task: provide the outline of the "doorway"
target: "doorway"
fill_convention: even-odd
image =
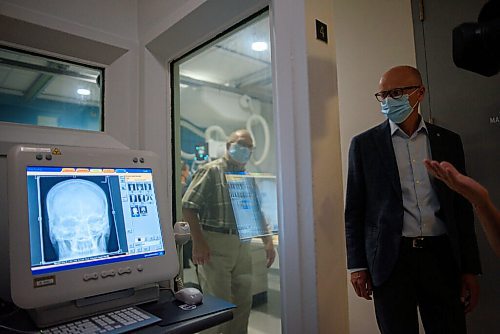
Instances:
[[[275,249],[279,246],[277,204],[275,140],[273,106],[272,65],[269,16],[268,10],[264,10],[237,24],[211,40],[175,60],[171,63],[174,148],[174,195],[175,221],[182,221],[182,196],[189,188],[191,180],[202,166],[222,158],[226,153],[226,143],[230,134],[237,129],[247,129],[252,136],[254,148],[244,176],[225,180],[228,184],[245,182],[250,178],[255,186],[249,195],[269,226],[269,232],[238,229],[239,237],[250,244],[252,263],[252,307],[249,323],[249,333],[281,333],[280,279],[279,260],[278,255],[270,267],[266,268],[266,255],[261,239],[262,234],[271,235]],[[199,287],[197,268],[191,260],[192,243],[183,247],[183,285]],[[239,211],[249,208],[231,199],[235,217],[239,227]]]

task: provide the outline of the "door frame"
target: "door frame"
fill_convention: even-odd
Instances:
[[[166,139],[164,149],[165,155],[164,162],[167,172],[168,193],[172,193],[173,187],[172,182],[176,164],[172,156],[175,134],[172,130],[174,113],[171,102],[171,79],[170,63],[206,41],[210,40],[225,30],[266,7],[270,7],[271,37],[271,46],[273,57],[273,105],[275,125],[277,167],[279,234],[281,319],[283,333],[318,333],[318,315],[316,289],[316,272],[314,216],[312,210],[312,171],[310,151],[309,114],[303,110],[308,110],[307,63],[305,32],[304,5],[303,1],[252,0],[246,1],[218,0],[204,2],[172,25],[161,34],[146,44],[142,62],[148,75],[162,68],[164,78],[158,78],[159,87],[145,83],[144,102],[150,97],[158,99],[153,92],[167,93],[166,99],[158,101],[165,109],[144,110],[145,116],[154,118],[156,113],[159,120],[166,117],[159,114],[167,112],[165,133],[160,136],[152,131],[144,131],[144,143],[153,142],[162,137]]]

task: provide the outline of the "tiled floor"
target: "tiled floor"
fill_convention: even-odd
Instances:
[[[267,291],[268,300],[266,304],[260,305],[252,309],[250,316],[248,332],[250,334],[276,334],[281,333],[280,308],[280,304],[279,265],[277,260],[276,263],[268,270],[268,293]],[[197,282],[194,266],[191,263],[191,268],[184,270],[184,282]]]
[[[250,316],[248,332],[250,334],[268,334],[281,333],[280,308],[280,291],[279,270],[276,264],[268,270],[268,286],[267,295],[268,299],[267,303],[253,308]]]

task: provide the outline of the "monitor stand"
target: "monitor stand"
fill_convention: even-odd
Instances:
[[[110,310],[117,309],[127,306],[141,304],[159,300],[159,284],[150,284],[143,286],[85,298],[68,302],[43,307],[35,309],[27,310],[30,316],[38,327],[42,328],[51,326],[81,318],[92,315],[106,312]]]

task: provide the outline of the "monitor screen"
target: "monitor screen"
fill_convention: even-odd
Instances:
[[[73,166],[50,167],[46,166],[26,166],[28,201],[31,265],[32,274],[44,274],[111,263],[164,255],[164,248],[151,168],[104,168]]]
[[[207,146],[206,142],[202,144],[199,144],[195,145],[195,159],[198,161],[208,161],[209,157]]]

